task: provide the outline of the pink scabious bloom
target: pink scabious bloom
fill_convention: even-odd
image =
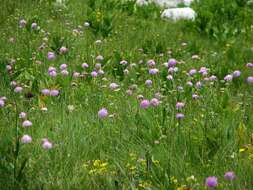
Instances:
[[[177,102],[176,105],[176,109],[178,110],[184,108],[185,104],[186,103],[181,102]]]
[[[58,76],[57,75],[57,73],[54,69],[53,71],[49,72],[49,76],[54,77]]]
[[[231,74],[227,75],[224,77],[224,81],[229,82],[233,80],[233,75],[229,75]]]
[[[96,57],[96,61],[103,61],[104,59],[105,58],[101,55],[99,55]]]
[[[121,63],[119,64],[123,65],[127,65],[129,63],[125,60],[123,60],[119,62]]]
[[[177,60],[173,58],[172,58],[168,60],[168,66],[171,67],[175,66],[177,64]]]
[[[54,52],[48,52],[47,57],[49,61],[50,59],[50,61],[55,59],[56,57]]]
[[[44,139],[44,142],[43,140],[42,145],[43,149],[48,150],[53,148],[53,144],[46,139]]]
[[[190,87],[194,86],[193,85],[193,83],[191,81],[187,81],[186,85]]]
[[[143,109],[145,109],[149,107],[150,105],[150,104],[149,100],[145,100],[147,99],[143,100],[142,100],[140,104],[140,108]]]
[[[21,29],[22,28],[26,27],[27,23],[26,20],[23,19],[19,21],[19,25]]]
[[[172,75],[168,75],[166,78],[168,79],[166,80],[172,81],[173,80],[173,76]]]
[[[241,73],[241,71],[237,70],[233,72],[233,77],[235,78],[240,77]]]
[[[147,61],[147,65],[150,67],[152,67],[156,65],[155,61],[152,59]]]
[[[248,63],[247,62],[246,67],[251,68],[253,67],[253,63]]]
[[[31,27],[33,30],[37,30],[38,28],[38,27],[37,23],[33,23],[32,22]]]
[[[98,76],[98,73],[96,71],[92,71],[91,74],[92,77],[94,78]]]
[[[59,95],[59,90],[53,89],[55,90],[52,90],[50,91],[50,95],[54,97]]]
[[[199,81],[195,84],[195,87],[199,89],[200,88],[202,87],[202,83],[203,82]]]
[[[8,99],[4,96],[2,97],[0,97],[1,100],[6,101]]]
[[[201,67],[199,71],[200,74],[204,76],[206,76],[208,73],[208,69],[205,67]]]
[[[103,108],[99,110],[98,113],[98,117],[101,119],[106,118],[108,115],[108,110],[105,108]]]
[[[95,66],[96,70],[100,70],[102,66],[101,63],[96,63]]]
[[[56,71],[56,68],[51,66],[48,68],[48,73],[55,71]]]
[[[247,81],[249,84],[253,84],[253,76],[249,76],[247,79]]]
[[[212,189],[217,187],[218,183],[218,181],[217,177],[213,176],[209,176],[211,177],[206,178],[205,184],[208,188]]]
[[[4,107],[5,105],[5,101],[2,99],[0,99],[0,107]]]
[[[19,115],[19,117],[20,119],[24,119],[27,115],[25,112],[21,112]]]
[[[152,68],[154,69],[149,69],[149,74],[154,75],[155,75],[160,71],[156,68]]]
[[[110,89],[115,90],[120,87],[119,86],[119,85],[115,83],[112,83],[109,85]]]
[[[236,177],[233,171],[229,171],[224,174],[224,178],[230,181],[233,181],[235,178]]]
[[[195,69],[191,69],[188,74],[191,76],[195,75],[197,72],[197,70]]]
[[[152,98],[150,101],[150,105],[155,107],[159,105],[160,103],[160,101],[156,98]]]
[[[82,63],[82,65],[81,65],[83,69],[85,69],[89,67],[90,66],[86,63]]]
[[[218,78],[214,75],[213,75],[209,77],[210,81],[216,81],[217,79]]]
[[[184,118],[186,116],[182,113],[177,113],[176,116],[177,120],[178,118],[179,120]]]
[[[152,85],[152,80],[149,79],[145,81],[145,85],[150,86]]]
[[[171,67],[168,69],[168,73],[172,73],[171,74],[178,72],[178,67]]]
[[[44,89],[41,91],[43,95],[50,95],[50,90],[48,89]]]
[[[80,77],[80,73],[78,72],[74,72],[73,74],[73,78],[79,78]]]
[[[67,48],[63,46],[63,48],[62,46],[59,50],[60,54],[66,54],[68,52],[68,48]]]
[[[22,126],[25,128],[32,126],[32,122],[28,120],[24,120],[26,121],[23,121]]]
[[[28,144],[32,142],[32,140],[31,136],[27,135],[23,135],[21,139],[21,143],[26,144]]]
[[[104,71],[100,69],[99,71],[98,69],[98,73],[97,71],[98,75],[104,75]]]
[[[67,64],[63,63],[65,64],[61,64],[60,66],[60,70],[64,70],[67,69]]]
[[[66,76],[70,73],[66,70],[62,70],[61,73],[61,75]]]
[[[14,88],[14,92],[17,93],[18,93],[22,92],[23,88],[19,86],[18,86]]]

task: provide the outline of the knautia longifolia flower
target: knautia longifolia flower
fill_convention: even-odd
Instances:
[[[142,100],[140,104],[140,108],[143,109],[145,109],[149,107],[150,105],[150,104],[149,100]]]
[[[26,20],[23,19],[19,21],[19,25],[21,29],[22,28],[26,27],[26,23],[27,24]]]
[[[231,74],[227,75],[224,77],[224,81],[229,82],[233,80],[233,75],[229,75]]]
[[[54,70],[50,72],[49,71],[49,75],[52,77],[56,77],[57,76],[57,72]]]
[[[225,173],[224,176],[225,179],[231,181],[233,181],[235,178],[236,177],[233,171],[229,171]]]
[[[166,80],[172,81],[173,80],[173,76],[172,75],[168,75],[166,78],[168,79]]]
[[[177,64],[177,60],[173,58],[172,58],[168,60],[168,66],[171,67],[175,66]]]
[[[98,73],[97,71],[98,75],[104,75],[104,71],[100,69],[99,71],[98,69]]]
[[[112,83],[109,85],[110,89],[115,90],[120,87],[119,86],[119,85],[115,83]]]
[[[14,92],[17,93],[21,93],[23,90],[23,88],[19,86],[18,86],[14,88]]]
[[[61,64],[60,66],[60,70],[64,70],[67,69],[67,64],[63,63],[65,64]]]
[[[33,23],[32,22],[31,27],[33,30],[37,30],[38,28],[38,24],[37,23]]]
[[[47,56],[48,60],[54,60],[56,57],[54,52],[48,52]]]
[[[188,74],[191,76],[195,75],[197,72],[197,70],[195,69],[191,69]]]
[[[155,61],[151,59],[152,60],[149,60],[147,61],[147,65],[150,67],[152,67],[156,65]]]
[[[92,71],[91,74],[91,75],[93,78],[98,76],[98,73],[96,71]]]
[[[89,67],[90,66],[86,63],[82,63],[82,68],[85,69]]]
[[[176,116],[176,118],[180,120],[184,118],[186,116],[182,113],[177,113]]]
[[[96,57],[96,61],[103,61],[104,59],[105,58],[101,55],[99,55]]]
[[[98,113],[98,117],[102,119],[107,117],[108,115],[108,110],[105,108],[103,108],[99,110]]]
[[[27,135],[23,135],[21,139],[21,143],[26,144],[28,144],[32,142],[32,140],[31,136]]]
[[[51,66],[48,68],[48,73],[55,71],[56,71],[56,68]]]
[[[47,140],[45,140],[42,144],[43,149],[47,150],[52,149],[53,145],[52,143]]]
[[[198,81],[195,85],[196,88],[198,89],[202,87],[202,82],[200,81]]]
[[[67,48],[63,46],[63,48],[62,46],[59,50],[60,54],[66,54],[68,52],[68,48]]]
[[[149,74],[154,75],[155,75],[160,71],[156,68],[152,68],[154,69],[149,69]]]
[[[248,63],[247,62],[246,67],[251,68],[253,67],[253,63]]]
[[[95,69],[98,70],[100,70],[102,66],[101,63],[96,63],[95,65]]]
[[[59,90],[54,89],[50,91],[50,95],[55,97],[56,96],[60,95],[59,94]]]
[[[2,99],[0,99],[0,107],[4,107],[5,105],[5,101]]]
[[[74,72],[73,74],[73,78],[79,78],[80,77],[80,73],[78,72]]]
[[[240,77],[241,73],[241,71],[237,70],[233,72],[233,77],[236,78]]]
[[[209,176],[211,177],[206,178],[205,184],[208,188],[212,189],[217,187],[218,183],[218,181],[217,177],[213,176]]]
[[[121,63],[119,64],[123,65],[127,65],[129,63],[125,60],[123,60],[119,62]]]
[[[159,105],[160,103],[160,101],[156,98],[152,98],[150,101],[150,105],[155,107]]]
[[[22,126],[25,128],[32,126],[32,122],[28,120],[24,120],[26,121],[23,121]]]
[[[249,76],[247,79],[247,81],[249,84],[253,84],[253,76]]]
[[[209,77],[210,81],[216,81],[217,79],[218,78],[214,75],[213,75]]]
[[[145,85],[150,87],[152,84],[152,80],[149,79],[145,81]]]
[[[61,73],[61,75],[66,76],[70,73],[66,70],[62,70]]]
[[[50,95],[50,90],[48,89],[44,89],[41,91],[43,95]]]
[[[178,110],[184,108],[185,104],[186,103],[181,102],[177,102],[176,105],[176,109]]]
[[[19,118],[22,119],[26,118],[27,114],[25,112],[21,112],[19,115]]]
[[[172,73],[171,74],[178,72],[178,67],[171,67],[168,69],[168,73]]]
[[[208,69],[205,67],[201,67],[199,71],[200,74],[204,76],[206,76],[208,73]]]
[[[190,87],[194,86],[193,85],[193,83],[191,81],[187,81],[186,85]]]

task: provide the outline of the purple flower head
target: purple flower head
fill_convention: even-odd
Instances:
[[[23,135],[21,139],[21,143],[26,144],[28,144],[32,142],[32,138],[28,135]]]
[[[224,80],[227,82],[229,82],[233,80],[233,75],[229,75],[231,74],[227,75],[224,77]]]
[[[212,81],[216,81],[217,79],[218,78],[214,75],[213,75],[209,77],[209,80]]]
[[[19,86],[15,87],[14,91],[15,93],[19,93],[22,92],[23,88]]]
[[[26,23],[27,24],[26,20],[23,19],[19,21],[19,25],[21,29],[22,28],[26,27]]]
[[[53,145],[53,144],[46,139],[45,138],[42,144],[43,149],[47,150],[52,149]]]
[[[217,177],[213,176],[211,176],[207,178],[206,179],[205,183],[207,187],[213,189],[211,188],[216,188],[218,184],[218,180]]]
[[[115,83],[112,83],[109,85],[110,89],[115,90],[120,87],[119,86],[119,85]]]
[[[96,69],[99,70],[100,70],[102,66],[101,63],[96,63],[95,66]]]
[[[129,63],[125,60],[123,60],[119,62],[121,63],[119,64],[123,65],[127,65]]]
[[[147,65],[150,67],[154,67],[156,64],[154,60],[152,59],[147,61]]]
[[[178,110],[184,108],[185,104],[186,103],[181,102],[177,102],[176,105],[176,109]]]
[[[80,77],[80,73],[78,72],[74,72],[73,74],[73,78],[79,78]]]
[[[182,113],[177,113],[176,116],[176,118],[180,120],[184,118],[186,116]]]
[[[54,52],[48,52],[47,56],[48,60],[54,60],[56,57]]]
[[[168,60],[168,66],[171,67],[176,65],[177,64],[177,60],[173,58],[172,58]]]
[[[32,22],[31,27],[33,30],[37,30],[38,28],[38,27],[37,23],[33,23]]]
[[[66,70],[62,70],[61,73],[61,75],[66,76],[70,73]]]
[[[251,76],[250,75],[247,79],[247,81],[249,84],[253,84],[253,77]]]
[[[156,68],[152,68],[154,69],[149,69],[149,74],[154,75],[155,75],[160,71]]]
[[[149,107],[150,105],[150,104],[149,100],[145,100],[147,99],[143,100],[142,100],[140,104],[140,108],[143,109],[145,109]]]
[[[202,87],[202,83],[203,82],[199,81],[195,84],[195,87],[199,89],[200,88]]]
[[[95,78],[96,76],[97,78],[98,74],[96,71],[92,71],[91,74],[91,76]]]
[[[224,178],[230,181],[233,181],[234,180],[236,176],[235,176],[234,172],[230,171],[229,171],[224,174]]]
[[[59,95],[59,90],[54,89],[50,91],[50,96],[53,96],[54,97]]]
[[[251,68],[253,67],[253,63],[248,63],[247,62],[246,67]]]
[[[191,81],[187,81],[186,85],[190,87],[194,86],[193,85],[193,83]]]
[[[241,71],[237,70],[233,72],[233,77],[235,78],[240,77],[241,73]]]
[[[49,75],[52,77],[56,77],[57,76],[57,72],[54,70],[50,72],[49,71]]]
[[[32,126],[32,122],[28,120],[24,120],[26,121],[23,121],[22,126],[25,128]]]
[[[197,70],[195,69],[191,69],[188,74],[191,76],[195,75],[197,72]]]
[[[145,85],[150,86],[152,85],[152,80],[149,79],[145,81]]]
[[[5,103],[3,99],[0,99],[0,107],[4,107],[5,105]]]
[[[160,101],[156,98],[152,98],[150,101],[150,105],[155,107],[159,105],[160,103]]]
[[[104,60],[104,57],[102,55],[98,55],[96,58],[96,61],[100,61],[100,62]]]
[[[64,70],[67,69],[67,64],[61,64],[60,66],[60,70]],[[55,68],[55,70],[56,70],[56,69]]]
[[[173,80],[173,76],[172,75],[168,75],[166,78],[168,79],[166,80],[172,81]]]
[[[199,71],[199,73],[203,75],[204,76],[206,76],[208,73],[208,69],[205,67],[201,67]]]
[[[25,118],[27,114],[25,112],[21,112],[19,115],[20,120],[21,119],[24,119]]]
[[[68,52],[68,48],[67,48],[63,46],[63,48],[62,46],[59,50],[60,54],[64,54]]]
[[[168,73],[174,73],[178,72],[178,67],[171,67],[168,69]]]
[[[86,63],[82,63],[82,68],[85,69],[89,67],[90,66]]]
[[[48,89],[44,89],[41,91],[43,95],[50,95],[50,90]]]
[[[98,117],[102,119],[107,117],[108,116],[108,112],[106,108],[103,108],[99,110],[98,113]]]

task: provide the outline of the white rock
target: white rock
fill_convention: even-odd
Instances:
[[[196,12],[192,9],[187,7],[188,8],[173,8],[165,9],[162,14],[161,17],[163,18],[167,18],[171,19],[175,21],[180,19],[193,20],[194,20],[196,16]]]
[[[159,6],[165,7],[169,8],[176,7],[180,4],[185,4],[186,6],[190,6],[190,4],[195,0],[137,0],[136,3],[137,5],[141,6],[148,5],[150,3],[154,3],[158,5]]]

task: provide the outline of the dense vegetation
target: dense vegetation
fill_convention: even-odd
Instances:
[[[231,190],[253,190],[253,63],[253,31],[252,18],[253,12],[250,2],[238,0],[205,0],[196,2],[191,6],[199,13],[195,21],[173,21],[160,19],[161,8],[153,4],[143,7],[137,7],[133,1],[99,0],[69,0],[63,4],[50,0],[24,0],[14,1],[2,0],[0,4],[0,119],[0,189],[55,189],[77,189],[106,190],[111,189],[194,190],[210,189]]]

